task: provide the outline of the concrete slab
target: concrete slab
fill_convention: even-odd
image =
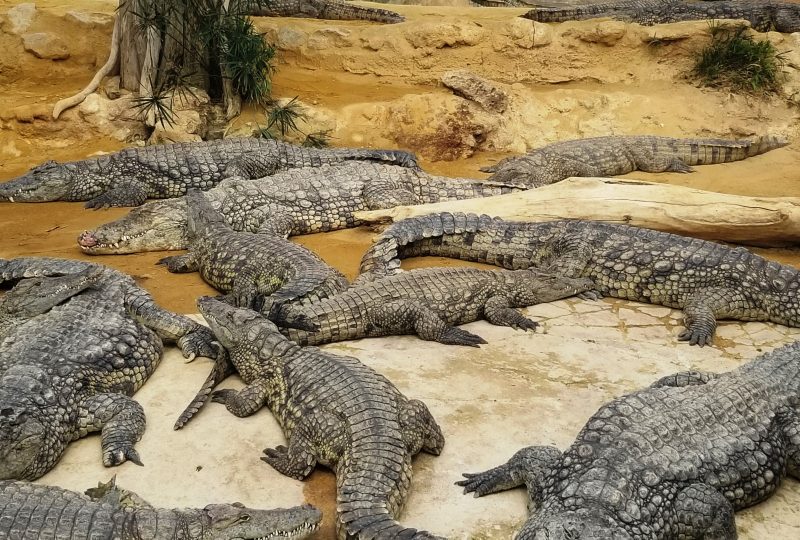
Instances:
[[[616,300],[590,302],[572,299],[525,310],[544,325],[543,331],[528,334],[479,322],[464,327],[490,341],[479,349],[451,347],[407,337],[362,340],[326,346],[330,351],[354,355],[392,380],[408,396],[425,400],[442,427],[448,442],[441,457],[422,455],[415,460],[412,490],[401,522],[452,538],[509,539],[526,517],[525,494],[521,489],[477,499],[463,495],[454,484],[462,472],[477,472],[503,462],[523,445],[552,444],[565,449],[596,408],[614,397],[646,385],[663,375],[691,368],[715,371],[729,370],[760,353],[800,338],[800,330],[762,323],[722,323],[717,347],[701,349],[678,343],[679,311]],[[236,419],[217,404],[209,404],[183,431],[173,432],[171,424],[205,378],[210,364],[202,359],[185,365],[176,349],[169,349],[160,368],[137,396],[147,411],[149,428],[138,447],[146,467],[129,464],[105,470],[100,463],[99,437],[92,436],[72,444],[60,464],[40,481],[81,490],[116,473],[120,484],[159,506],[202,506],[213,501],[240,501],[249,506],[272,507],[311,502],[326,512],[326,525],[316,538],[331,538],[335,486],[331,473],[317,471],[304,483],[283,477],[259,460],[262,448],[284,443],[283,436],[267,409],[247,419]],[[741,539],[800,538],[800,483],[789,479],[769,501],[736,515]],[[241,383],[231,379],[224,386],[233,387]]]

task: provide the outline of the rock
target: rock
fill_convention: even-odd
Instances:
[[[454,70],[444,73],[441,77],[441,82],[446,86],[454,91],[458,95],[477,103],[487,110],[493,112],[502,113],[507,108],[508,102],[508,97],[506,93],[500,89],[492,82],[466,70]]]
[[[405,35],[406,40],[415,48],[431,48],[440,49],[444,47],[471,46],[478,44],[486,38],[487,30],[473,23],[446,23],[432,22],[410,26]]]
[[[350,37],[351,33],[349,30],[337,28],[323,28],[312,33],[308,39],[308,47],[312,49],[319,50],[347,47],[351,46],[353,43]]]
[[[293,28],[287,27],[281,27],[277,29],[274,45],[277,49],[282,50],[296,51],[306,44],[306,34]]]
[[[148,140],[148,144],[155,144],[175,142],[194,142],[202,140],[206,137],[208,130],[208,122],[210,98],[205,91],[197,88],[191,88],[186,91],[177,93],[174,97],[168,100],[165,104],[171,111],[171,122],[155,121],[154,130]]]
[[[6,16],[11,25],[10,32],[15,35],[19,35],[28,30],[36,14],[36,7],[34,3],[23,3],[13,7],[6,12]]]
[[[113,100],[119,98],[121,94],[120,85],[120,76],[115,76],[107,79],[103,85],[103,89],[105,94],[109,99]]]
[[[92,93],[75,109],[78,115],[94,129],[99,135],[108,136],[124,142],[131,142],[144,139],[146,135],[146,127],[135,108],[132,95],[124,95],[115,100],[110,100],[97,93]],[[69,110],[64,115],[76,114]]]
[[[603,21],[598,23],[576,26],[570,29],[563,34],[566,36],[572,36],[582,41],[593,43],[599,43],[610,46],[615,44],[626,35],[627,28],[626,23],[619,21]]]
[[[550,25],[518,17],[511,20],[508,25],[508,35],[516,46],[527,49],[549,45],[553,39],[552,29]]]
[[[24,49],[39,58],[53,60],[63,60],[69,58],[70,54],[66,44],[57,36],[47,33],[42,32],[38,33],[30,33],[22,35]]]
[[[70,22],[85,26],[89,28],[95,28],[109,26],[113,25],[114,21],[114,16],[106,13],[90,12],[73,10],[65,12],[65,19]]]

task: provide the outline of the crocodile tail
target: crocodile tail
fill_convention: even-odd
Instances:
[[[747,158],[768,152],[772,150],[786,146],[790,143],[788,141],[785,137],[765,135],[767,136],[763,136],[757,137],[749,141],[749,144],[747,148]]]
[[[575,20],[582,20],[601,17],[624,18],[630,18],[629,14],[638,2],[624,1],[617,2],[585,5],[586,6],[563,5],[556,3],[541,3],[535,8],[520,16],[534,21],[548,23],[557,23]]]
[[[419,165],[417,156],[412,152],[401,150],[373,149],[337,149],[337,151],[342,152],[347,160],[362,160],[395,165],[412,169],[421,170]]]
[[[478,232],[494,220],[490,216],[459,212],[455,213],[443,212],[404,219],[393,224],[382,233],[361,259],[359,275],[354,282],[354,286],[400,272],[401,259],[407,256],[403,249],[425,239],[446,235]],[[413,255],[426,255],[423,251]]]
[[[235,368],[230,361],[227,351],[217,342],[212,343],[218,351],[217,358],[213,366],[211,371],[198,392],[191,402],[184,410],[174,424],[173,429],[178,430],[185,426],[194,415],[204,406],[214,389],[229,376],[235,372]]]
[[[680,152],[685,163],[692,166],[697,165],[727,163],[741,160],[767,152],[787,145],[788,141],[784,137],[770,136],[762,136],[749,140],[703,139],[689,139],[681,144],[682,148]]]
[[[358,6],[343,2],[336,1],[327,3],[325,9],[324,8],[317,18],[336,20],[366,20],[391,24],[398,23],[405,21],[405,17],[398,13],[383,9]]]

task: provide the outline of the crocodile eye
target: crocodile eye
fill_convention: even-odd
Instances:
[[[242,522],[246,522],[250,520],[250,515],[248,514],[244,514],[240,516],[240,521]]]

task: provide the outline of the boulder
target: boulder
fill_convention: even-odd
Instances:
[[[28,30],[36,14],[36,7],[34,3],[22,3],[11,8],[6,12],[6,16],[10,25],[9,32],[15,35],[20,35]]]
[[[24,49],[39,58],[53,60],[63,60],[69,58],[70,54],[66,44],[57,36],[49,33],[41,32],[36,33],[30,33],[22,35]]]

